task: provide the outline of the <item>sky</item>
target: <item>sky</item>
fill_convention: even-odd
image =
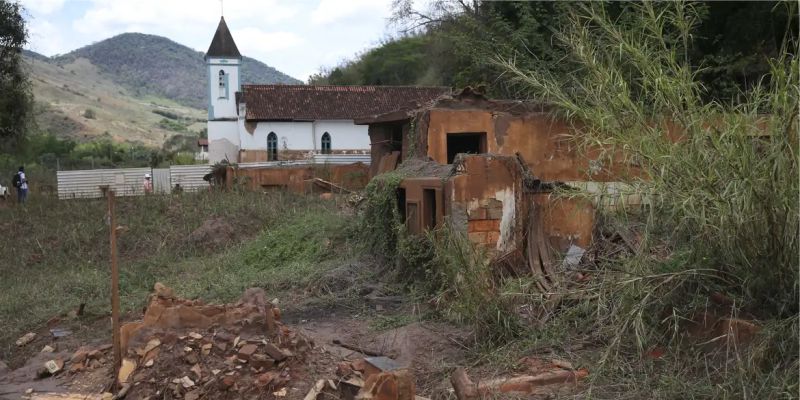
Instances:
[[[386,23],[391,13],[391,0],[223,0],[150,0],[19,0],[25,9],[30,36],[27,48],[48,56],[65,53],[124,32],[137,32],[163,36],[199,51],[207,51],[222,12],[242,55],[257,59],[285,73],[304,81],[323,66],[333,66],[365,49],[378,45],[380,41],[393,33]]]

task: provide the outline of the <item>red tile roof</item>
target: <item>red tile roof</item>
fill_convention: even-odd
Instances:
[[[303,121],[333,119],[350,120],[405,109],[415,108],[439,97],[450,93],[450,89],[445,87],[379,86],[331,86],[309,85],[243,85],[242,95],[238,98],[246,104],[246,119],[253,121],[265,120],[290,121]]]
[[[201,138],[197,140],[198,146],[207,146],[208,144],[208,139],[204,138]]]

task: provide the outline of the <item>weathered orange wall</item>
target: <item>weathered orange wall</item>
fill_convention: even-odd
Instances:
[[[623,170],[620,166],[613,167],[615,174],[601,173],[589,176],[589,159],[598,152],[583,157],[565,136],[571,132],[563,121],[553,119],[552,115],[544,112],[519,115],[487,110],[468,110],[438,109],[430,109],[427,133],[427,155],[437,162],[447,164],[447,133],[486,132],[487,153],[512,156],[519,152],[535,176],[545,181],[580,181],[584,180],[605,181],[618,181]]]
[[[591,243],[594,224],[594,209],[590,201],[583,199],[557,198],[549,193],[539,193],[530,195],[533,199],[534,203],[541,206],[539,209],[542,214],[542,220],[545,234],[553,247],[562,252],[566,251],[571,243],[586,249]]]
[[[286,189],[296,193],[305,193],[322,190],[313,186],[312,179],[319,178],[351,190],[361,189],[365,187],[368,179],[369,169],[365,164],[361,163],[356,164],[317,166],[309,165],[299,166],[251,168],[244,168],[236,169],[229,167],[227,177],[227,183],[230,188],[233,184],[234,179],[245,182],[246,187],[251,190],[261,190],[269,188]]]
[[[463,158],[463,173],[451,178],[446,189],[447,214],[455,216],[460,212],[466,212],[466,221],[459,222],[466,225],[467,233],[471,241],[504,252],[523,249],[525,230],[529,222],[529,214],[534,204],[538,205],[537,210],[542,213],[540,221],[545,235],[554,248],[563,252],[572,244],[587,248],[591,243],[594,221],[594,209],[590,202],[585,200],[556,197],[549,193],[526,193],[522,185],[523,177],[521,171],[513,158],[485,156],[468,156]]]
[[[504,252],[520,249],[524,233],[522,229],[525,224],[528,206],[524,199],[522,191],[522,176],[514,160],[507,157],[500,158],[488,156],[468,156],[463,159],[463,173],[453,176],[448,186],[448,214],[453,216],[454,223],[465,224],[468,236],[472,242]],[[459,214],[466,213],[466,221],[458,221]]]

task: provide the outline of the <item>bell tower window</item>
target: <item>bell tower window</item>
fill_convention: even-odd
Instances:
[[[227,77],[224,71],[225,70],[220,70],[219,73],[219,84],[218,82],[219,90],[219,98],[227,98]]]

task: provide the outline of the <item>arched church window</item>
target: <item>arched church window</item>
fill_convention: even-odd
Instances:
[[[268,161],[275,161],[278,159],[277,156],[278,140],[277,136],[274,132],[270,132],[267,137],[267,157]]]
[[[224,71],[225,70],[220,70],[219,73],[219,97],[221,98],[225,98],[227,93],[226,86],[227,82],[226,75]]]
[[[331,154],[331,138],[330,133],[326,132],[322,135],[321,140],[321,153],[324,154]]]

